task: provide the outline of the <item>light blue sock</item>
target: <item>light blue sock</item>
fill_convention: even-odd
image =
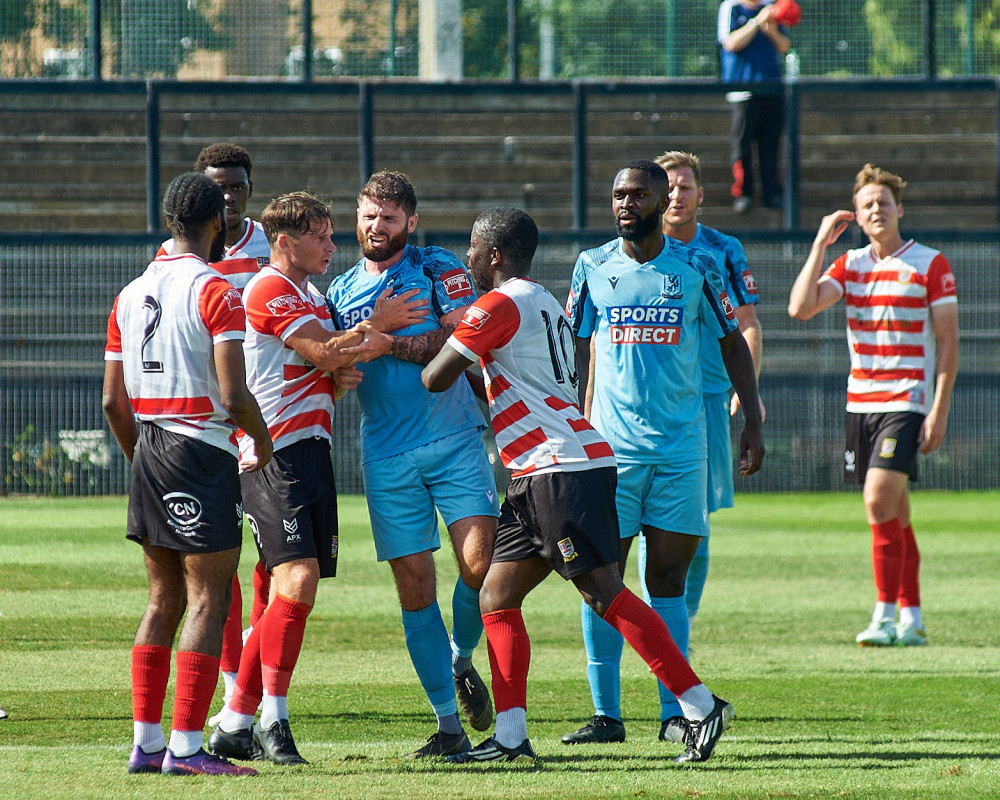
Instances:
[[[457,703],[451,669],[451,648],[438,603],[434,602],[428,607],[415,611],[402,610],[402,618],[407,649],[422,686],[439,720],[457,714]]]
[[[676,645],[683,655],[687,657],[689,638],[689,621],[684,596],[678,597],[652,597],[650,605],[664,621]],[[661,706],[661,722],[673,716],[683,716],[680,705],[675,697],[662,683],[658,682]]]
[[[586,602],[582,602],[581,613],[584,644],[588,660],[587,665],[587,674],[596,714],[610,717],[618,720],[622,719],[620,705],[620,663],[624,643],[624,639],[620,633],[593,611]]]
[[[479,603],[479,591],[468,586],[460,577],[456,583],[452,599],[452,607],[453,623],[451,643],[452,659],[452,669],[455,675],[460,675],[469,669],[472,663],[472,655],[480,640],[483,632],[483,626]]]
[[[709,562],[708,537],[703,537],[694,557],[691,562],[688,569],[685,588],[685,599],[688,617],[690,621],[697,615],[709,568]]]

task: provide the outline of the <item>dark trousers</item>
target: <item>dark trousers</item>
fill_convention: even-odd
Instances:
[[[760,178],[763,200],[767,205],[782,198],[782,187],[778,177],[778,154],[785,116],[784,96],[780,94],[755,94],[750,99],[733,104],[731,135],[731,162],[733,166],[734,183],[731,192],[734,197],[744,195],[749,198],[753,197],[755,186],[753,171],[753,152],[755,143],[761,172]]]

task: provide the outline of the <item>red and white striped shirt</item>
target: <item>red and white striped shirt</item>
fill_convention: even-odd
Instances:
[[[109,317],[105,360],[122,361],[126,390],[137,420],[151,422],[173,432],[200,440],[236,455],[236,426],[223,407],[213,352],[214,344],[244,338],[245,316],[239,293],[200,258],[189,254],[157,257],[141,276],[129,283],[117,297]]]
[[[933,405],[936,343],[930,312],[932,306],[957,303],[955,277],[947,260],[940,252],[910,240],[896,252],[881,260],[876,259],[872,246],[849,251],[835,261],[821,277],[821,281],[833,281],[844,295],[847,314],[847,333],[851,359],[847,398],[847,411],[857,413],[874,413],[910,411],[926,414]]]
[[[308,321],[316,320],[332,334],[334,326],[322,295],[310,284],[301,289],[274,267],[266,266],[246,286],[243,296],[247,317],[247,333],[244,345],[248,387],[257,400],[272,439],[275,451],[309,437],[332,438],[332,418],[334,410],[334,384],[330,374],[311,364],[284,341]],[[253,439],[240,431],[239,441],[241,454],[245,456],[253,452]]]
[[[612,449],[583,416],[577,404],[574,335],[560,303],[538,283],[525,278],[512,278],[471,305],[447,343],[466,358],[480,361],[486,381],[492,425],[501,458],[514,477],[551,472],[564,472],[617,466]]]
[[[243,238],[227,249],[221,261],[210,263],[211,267],[216,270],[234,287],[242,291],[249,281],[261,268],[269,263],[270,247],[261,224],[247,217],[245,221],[247,228]],[[156,256],[167,255],[173,253],[174,239],[169,239],[161,244]]]

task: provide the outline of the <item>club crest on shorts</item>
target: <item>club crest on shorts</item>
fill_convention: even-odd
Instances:
[[[855,451],[847,450],[844,452],[845,464],[845,471],[854,473],[856,470],[856,456]]]
[[[205,524],[202,520],[203,508],[199,500],[191,495],[183,492],[172,492],[162,497],[169,522],[179,535],[190,537],[194,535],[197,529]]]
[[[894,438],[886,438],[882,440],[879,453],[879,457],[885,459],[891,459],[894,455],[897,444],[897,440]]]
[[[566,538],[557,542],[561,554],[565,562],[570,562],[580,555],[576,551],[572,541],[570,538]]]
[[[338,557],[339,549],[339,536],[333,536],[331,542],[331,548],[330,557],[335,559]]]

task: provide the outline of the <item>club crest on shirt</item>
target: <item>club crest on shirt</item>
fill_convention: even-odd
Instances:
[[[856,456],[855,451],[848,450],[844,452],[845,464],[845,471],[854,473],[856,470]]]
[[[879,457],[885,459],[889,459],[893,457],[897,444],[897,440],[894,438],[886,438],[882,440],[879,453]]]
[[[475,306],[470,306],[463,315],[462,323],[478,331],[482,326],[491,316],[489,312]]]
[[[681,276],[677,274],[668,274],[663,276],[663,283],[660,294],[663,299],[678,299],[683,297]]]
[[[461,269],[454,269],[441,274],[440,279],[448,297],[453,300],[465,297],[473,296],[473,289],[467,273]]]
[[[570,562],[580,555],[576,552],[572,540],[569,538],[558,541],[558,546],[565,562]]]
[[[266,306],[269,312],[276,316],[280,316],[296,312],[305,310],[305,303],[300,297],[290,294],[286,294],[273,299],[267,302]]]

